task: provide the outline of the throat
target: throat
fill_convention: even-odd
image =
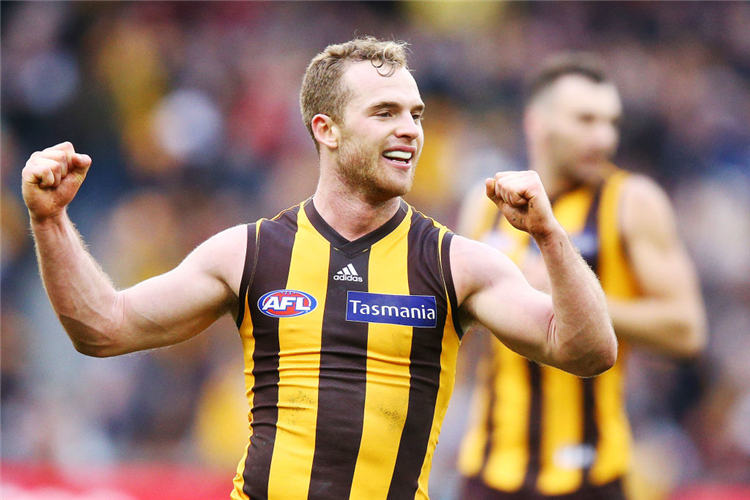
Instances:
[[[312,202],[316,210],[327,224],[346,240],[354,241],[374,231],[382,226],[394,216],[400,207],[401,198],[392,198],[385,202],[373,204],[359,199],[352,199],[347,197],[327,196],[321,193],[315,193]]]

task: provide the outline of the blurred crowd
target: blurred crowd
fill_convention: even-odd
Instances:
[[[545,56],[564,50],[585,50],[602,56],[623,97],[625,114],[617,165],[652,176],[667,189],[676,207],[679,227],[700,272],[709,315],[710,339],[706,354],[692,363],[678,363],[639,353],[632,358],[628,394],[636,444],[636,489],[642,499],[660,499],[698,483],[750,484],[750,72],[750,2],[666,2],[5,2],[1,3],[2,57],[2,300],[0,304],[2,335],[0,426],[3,460],[45,461],[67,465],[145,460],[198,464],[233,472],[245,444],[247,430],[240,341],[231,320],[222,320],[196,339],[171,348],[110,359],[85,358],[74,350],[47,301],[38,273],[20,188],[20,171],[31,152],[67,140],[94,159],[89,176],[69,211],[93,254],[119,288],[173,268],[197,244],[223,228],[273,215],[313,194],[317,176],[315,148],[300,119],[298,95],[302,75],[309,60],[327,45],[364,33],[411,43],[411,65],[428,107],[424,123],[426,142],[410,203],[440,221],[453,226],[458,204],[471,184],[494,171],[525,168],[521,121],[523,80]],[[430,493],[437,500],[452,499],[455,455],[470,385],[458,384],[436,456]]]

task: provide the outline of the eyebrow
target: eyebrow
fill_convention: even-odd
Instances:
[[[386,109],[400,108],[404,107],[400,103],[393,101],[382,101],[374,104],[369,107],[370,110],[375,111]],[[425,108],[424,103],[421,103],[410,109],[413,111],[423,112]]]

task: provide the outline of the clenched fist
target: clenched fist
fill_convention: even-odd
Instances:
[[[496,204],[503,214],[515,228],[529,233],[536,238],[542,238],[550,234],[559,228],[559,224],[554,217],[549,200],[537,172],[531,171],[497,172],[494,178],[488,178],[485,182],[487,196]]]
[[[32,154],[25,166],[22,173],[22,194],[32,220],[39,222],[59,216],[67,205],[72,201],[85,178],[92,161],[88,155],[76,153],[73,145],[69,142],[62,143]]]

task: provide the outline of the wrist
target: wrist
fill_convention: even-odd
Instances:
[[[546,228],[542,231],[538,231],[532,234],[533,237],[540,249],[552,245],[556,245],[562,240],[569,240],[567,233],[561,225],[556,220],[550,227]]]
[[[61,210],[61,211],[53,215],[42,217],[36,216],[29,210],[29,214],[32,231],[43,231],[54,230],[62,227],[66,224],[67,216],[67,210]]]

